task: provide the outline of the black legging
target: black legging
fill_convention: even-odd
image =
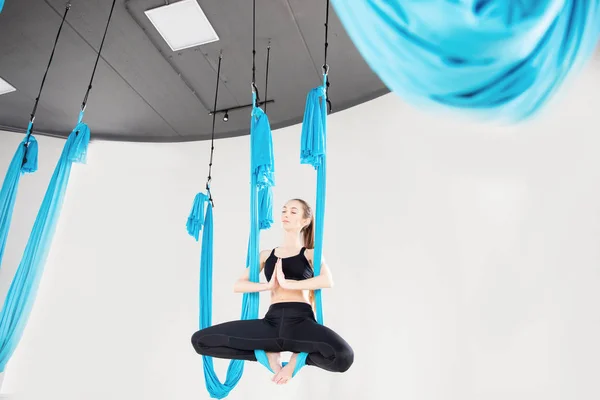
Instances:
[[[349,369],[353,362],[354,356],[353,350],[345,340],[332,330],[316,322],[311,306],[306,303],[294,302],[272,304],[263,319],[233,321],[215,325],[196,332],[192,337],[192,343],[197,353],[218,358],[247,360],[256,361],[254,350],[263,350],[267,352],[278,352],[309,353],[305,364],[315,366],[331,372],[344,372]]]

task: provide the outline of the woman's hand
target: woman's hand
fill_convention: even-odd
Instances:
[[[288,280],[286,279],[282,269],[282,263],[281,259],[278,259],[275,266],[276,272],[274,276],[276,275],[279,286],[284,289],[290,289],[292,283]]]
[[[267,290],[275,290],[279,285],[277,274],[274,272],[271,277],[271,279],[267,284]]]

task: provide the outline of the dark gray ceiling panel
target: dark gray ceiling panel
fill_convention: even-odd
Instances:
[[[209,113],[213,106],[219,52],[223,53],[218,110],[251,104],[252,52],[252,0],[197,0],[219,36],[219,41],[174,53],[145,15],[144,11],[165,5],[162,0],[117,0],[88,103],[85,120],[90,126],[93,138],[108,140],[170,142],[209,139],[211,134],[212,118]],[[256,41],[256,81],[260,98],[264,100],[267,45],[271,46],[268,87],[267,113],[274,129],[301,122],[307,91],[320,84],[324,45],[325,0],[257,0]],[[66,4],[64,0],[8,0],[0,17],[0,76],[17,88],[16,92],[0,95],[0,128],[16,131],[25,130]],[[65,137],[74,127],[103,35],[112,0],[85,0],[72,3],[42,95],[36,117],[35,133]],[[331,8],[329,34],[330,94],[335,112],[364,102],[389,92],[360,56]],[[249,134],[249,107],[229,112],[229,122],[223,122],[221,113],[217,115],[216,138]]]

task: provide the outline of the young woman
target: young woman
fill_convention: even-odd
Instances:
[[[312,210],[304,200],[294,199],[286,203],[282,210],[282,224],[285,232],[282,246],[270,250],[265,250],[260,253],[260,269],[264,271],[267,283],[250,283],[248,268],[234,286],[234,291],[239,293],[248,292],[271,291],[271,305],[263,319],[232,321],[212,326],[197,332],[192,336],[192,343],[197,353],[219,358],[255,361],[254,349],[264,350],[267,354],[271,368],[275,373],[273,381],[278,384],[285,384],[292,377],[298,353],[304,352],[309,353],[305,364],[315,366],[331,372],[344,372],[349,369],[353,362],[354,356],[353,350],[345,340],[332,330],[316,322],[312,306],[314,302],[314,290],[333,287],[330,269],[323,260],[320,274],[315,277],[313,272],[314,220]],[[288,364],[282,369],[280,359],[280,352],[292,352],[293,354]]]

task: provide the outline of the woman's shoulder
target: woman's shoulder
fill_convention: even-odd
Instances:
[[[267,261],[266,260],[271,254],[274,250],[275,249],[264,249],[260,251],[259,256],[261,262]]]
[[[314,256],[314,248],[306,248],[304,252],[304,254],[307,260],[311,263],[313,262]],[[323,252],[321,255],[321,262],[323,263],[325,262],[325,258]]]
[[[314,248],[305,248],[304,253],[305,258],[311,263],[313,262],[314,250]]]

